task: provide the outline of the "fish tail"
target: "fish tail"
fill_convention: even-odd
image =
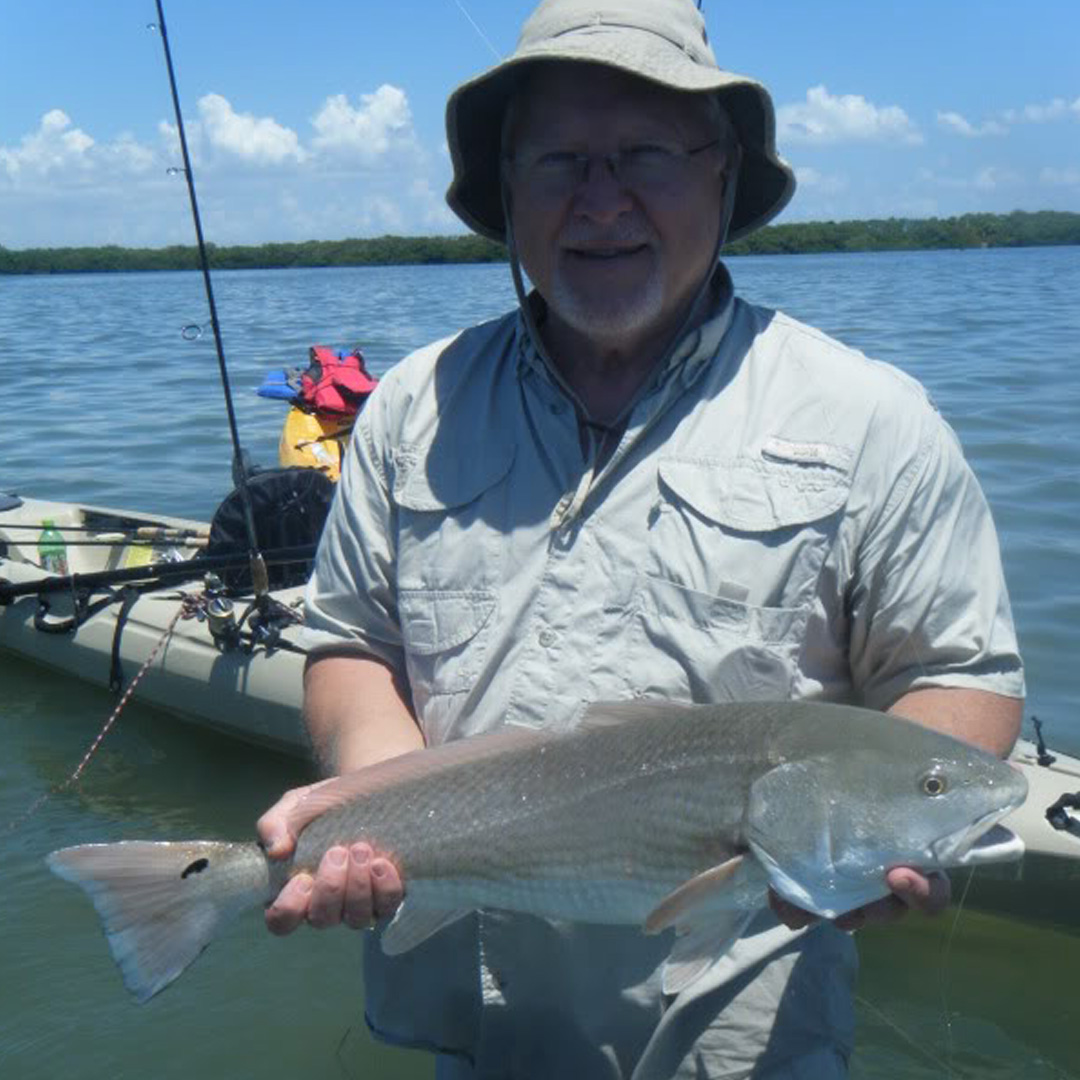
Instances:
[[[176,979],[205,949],[222,926],[243,911],[269,899],[269,867],[265,856],[256,845],[212,841],[168,842],[128,842],[83,845],[55,851],[47,857],[47,864],[55,874],[83,888],[100,916],[113,955],[127,987],[141,1004]]]

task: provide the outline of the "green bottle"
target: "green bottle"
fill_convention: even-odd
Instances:
[[[69,573],[66,544],[53,519],[43,519],[42,524],[43,528],[38,541],[38,553],[41,567],[48,572],[64,576]]]

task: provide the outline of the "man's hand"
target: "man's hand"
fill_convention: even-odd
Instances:
[[[896,867],[886,873],[886,882],[892,891],[889,896],[844,914],[833,921],[840,930],[853,931],[869,925],[893,922],[915,909],[925,915],[936,915],[945,910],[951,900],[951,883],[946,874],[937,871],[925,876],[912,868]],[[819,917],[798,907],[783,899],[770,890],[769,897],[770,906],[782,923],[790,929],[797,930],[819,921]]]
[[[345,924],[354,929],[370,928],[375,920],[392,915],[403,898],[403,886],[396,868],[390,860],[364,843],[356,843],[347,848],[343,846],[331,847],[324,855],[314,876],[301,872],[291,878],[265,912],[265,921],[272,934],[289,934],[304,922],[319,929]],[[305,825],[302,802],[305,794],[320,784],[290,790],[258,820],[257,831],[268,855],[272,859],[286,859],[295,849],[296,835]]]

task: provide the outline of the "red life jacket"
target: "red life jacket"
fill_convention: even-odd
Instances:
[[[379,381],[367,373],[363,356],[358,348],[347,354],[322,346],[312,346],[309,351],[310,362],[308,368],[301,376],[301,384],[297,401],[302,407],[315,412],[336,416],[349,416],[354,414]]]

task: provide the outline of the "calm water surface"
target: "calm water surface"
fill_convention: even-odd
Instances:
[[[126,837],[246,836],[257,813],[284,788],[308,779],[306,765],[186,727],[149,709],[130,707],[76,792],[54,798],[29,820],[10,828],[26,804],[67,776],[113,705],[108,695],[0,659],[0,1077],[424,1077],[431,1072],[425,1058],[373,1045],[364,1030],[355,937],[305,932],[280,942],[263,933],[257,917],[240,923],[170,991],[142,1008],[132,1005],[120,985],[88,904],[44,870],[41,856],[61,844]],[[1029,681],[1029,710],[1044,719],[1052,743],[1080,755],[1080,673],[1075,644],[1080,602],[1080,250],[1061,249],[748,258],[730,262],[738,289],[747,299],[781,308],[920,378],[957,431],[987,492],[998,524]],[[3,360],[0,490],[206,518],[229,487],[230,455],[211,336],[186,342],[179,329],[207,321],[200,279],[194,273],[0,279],[0,356]],[[864,935],[856,1077],[1080,1078],[1076,974],[1080,969],[1080,920],[1071,928],[1008,922],[965,910],[962,915]],[[513,299],[505,266],[242,272],[216,275],[215,284],[243,440],[256,461],[273,465],[284,406],[253,394],[267,370],[302,364],[309,344],[362,345],[373,371],[383,372],[409,350],[507,308]]]

